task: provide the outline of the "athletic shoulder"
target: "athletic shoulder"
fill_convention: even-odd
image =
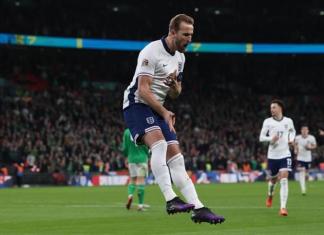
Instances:
[[[315,140],[316,140],[315,136],[310,134],[309,135],[310,139]]]
[[[161,49],[162,45],[161,40],[157,40],[153,41],[149,43],[141,50],[140,54],[146,53],[150,52],[148,53],[156,53]]]
[[[293,123],[293,120],[292,119],[288,117],[284,117],[284,120],[285,118],[287,122],[289,122]]]
[[[271,123],[273,120],[273,118],[271,117],[264,119],[263,124],[264,125]]]

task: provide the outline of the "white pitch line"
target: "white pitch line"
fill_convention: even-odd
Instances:
[[[123,208],[124,206],[124,204],[120,203],[114,203],[116,204],[109,205],[105,204],[101,205],[95,204],[83,204],[67,205],[64,207],[81,208],[92,208],[90,207],[97,208],[103,207],[108,208]],[[208,206],[209,208],[216,209],[228,209],[232,210],[239,209],[247,209],[245,210],[252,209],[257,209],[268,210],[270,209],[262,206]],[[324,210],[324,207],[299,207],[295,207],[291,206],[288,208],[292,209],[307,210]],[[158,205],[154,205],[150,204],[151,208],[164,208],[164,206]],[[136,205],[135,202],[134,205]]]

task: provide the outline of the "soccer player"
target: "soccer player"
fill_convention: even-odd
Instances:
[[[191,219],[195,222],[222,223],[225,219],[221,216],[214,214],[211,210],[204,206],[199,199],[193,184],[185,169],[184,158],[181,152],[174,127],[175,123],[175,114],[163,106],[164,102],[167,96],[174,99],[180,95],[182,88],[183,73],[185,60],[184,52],[192,39],[194,28],[193,26],[194,22],[193,18],[184,14],[180,14],[173,17],[170,21],[168,35],[150,43],[142,49],[138,56],[137,65],[132,81],[125,91],[123,105],[124,118],[127,126],[130,130],[134,141],[138,144],[143,143],[149,147],[151,151],[151,168],[154,176],[166,201],[166,209],[168,214],[192,211]],[[172,187],[170,175],[174,184],[181,192],[187,202],[185,202],[177,196]]]
[[[297,169],[299,172],[300,183],[301,191],[302,195],[306,195],[306,177],[307,171],[309,168],[312,160],[311,151],[317,147],[317,145],[316,140],[314,136],[309,134],[309,129],[307,125],[303,125],[301,128],[301,134],[296,136],[295,141],[294,151],[297,156]]]
[[[129,172],[130,176],[130,181],[128,185],[128,198],[126,206],[128,210],[132,207],[131,206],[133,199],[133,195],[137,187],[138,203],[138,211],[144,211],[144,205],[145,183],[145,178],[148,172],[148,158],[149,154],[148,149],[145,145],[136,146],[132,139],[129,129],[125,129],[123,136],[123,140],[122,147],[123,153],[127,158],[126,162],[127,162]]]
[[[268,183],[268,196],[266,202],[266,207],[271,207],[274,193],[274,188],[278,180],[280,183],[280,209],[279,214],[282,216],[287,216],[288,214],[286,207],[288,196],[288,177],[292,162],[290,149],[290,145],[293,145],[295,136],[296,134],[293,122],[290,118],[283,116],[284,108],[284,103],[280,100],[273,100],[270,105],[270,109],[272,117],[268,118],[264,120],[259,140],[262,142],[269,142],[268,151],[267,158],[268,156],[268,168],[270,175],[270,179]]]

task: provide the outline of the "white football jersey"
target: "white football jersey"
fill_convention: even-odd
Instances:
[[[166,97],[169,90],[168,86],[164,84],[164,80],[168,75],[172,73],[176,70],[178,80],[181,80],[184,67],[185,59],[184,54],[177,51],[172,54],[169,49],[165,41],[165,37],[160,40],[157,40],[150,43],[141,50],[138,57],[136,70],[131,83],[124,92],[123,109],[134,103],[145,103],[145,101],[139,97],[138,90],[138,77],[141,75],[150,75],[153,79],[151,87],[151,90],[156,99],[163,105]]]
[[[271,117],[264,120],[259,140],[262,142],[270,142],[268,149],[268,159],[280,159],[292,156],[291,155],[288,142],[294,140],[296,133],[292,119],[284,116],[281,120],[277,120]],[[280,136],[277,142],[273,144],[271,142],[272,138],[276,135]]]
[[[306,162],[310,162],[312,161],[311,150],[307,150],[306,147],[307,145],[312,144],[316,145],[316,140],[314,136],[309,134],[305,138],[301,135],[296,136],[295,141],[295,142],[298,146],[298,151],[297,160]]]

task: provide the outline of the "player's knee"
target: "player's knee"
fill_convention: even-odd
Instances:
[[[288,178],[281,178],[280,181],[281,184],[287,184],[288,182]]]
[[[151,165],[153,171],[155,168],[166,164],[166,159],[167,143],[165,140],[161,140],[152,144],[151,149],[150,149],[152,154],[151,155]]]
[[[151,148],[152,155],[155,152],[165,152],[166,154],[167,148],[167,142],[164,140],[161,140],[157,141],[152,144],[150,150]]]
[[[170,168],[177,167],[183,167],[185,166],[184,162],[184,158],[182,154],[180,153],[177,154],[169,159],[167,162],[167,164]]]
[[[141,185],[145,183],[145,178],[141,176],[142,177],[137,177],[136,185],[137,183],[137,185]]]

